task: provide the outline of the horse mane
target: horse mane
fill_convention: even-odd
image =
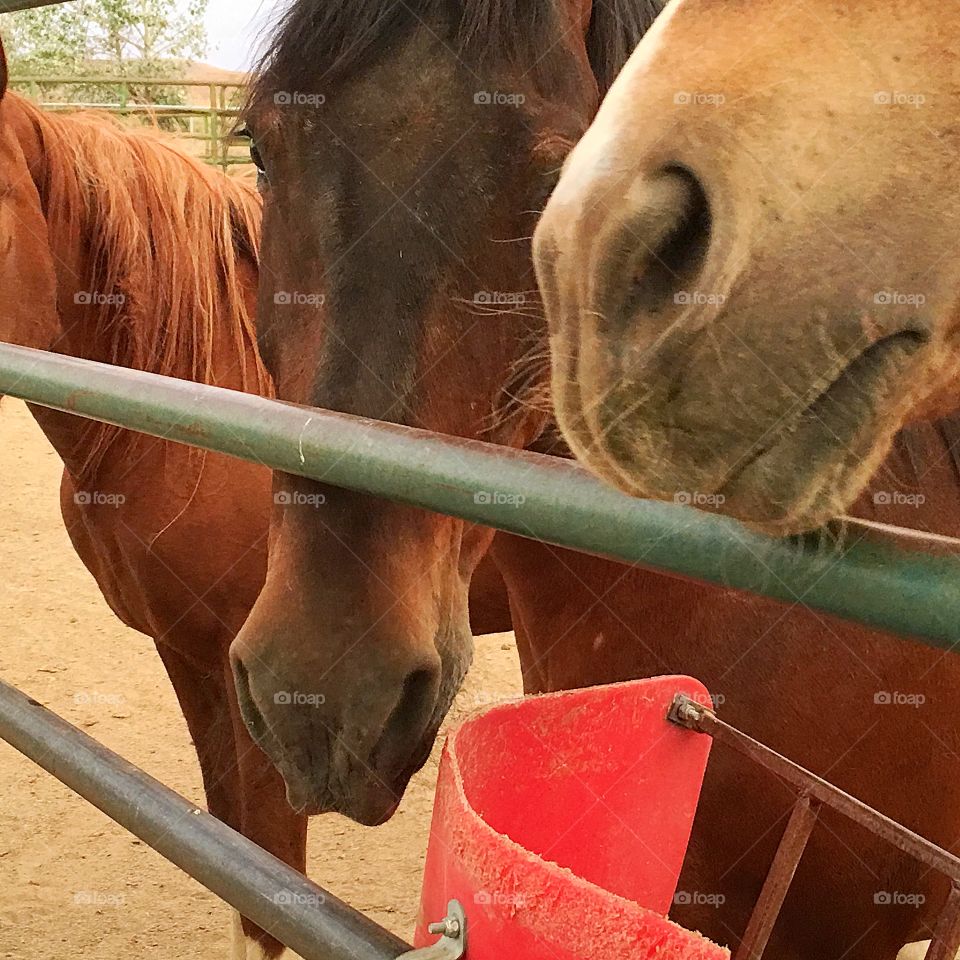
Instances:
[[[423,23],[445,24],[446,39],[463,58],[479,65],[492,51],[500,60],[527,64],[537,70],[551,59],[543,54],[558,42],[563,29],[558,0],[406,0],[400,3],[383,0],[295,0],[277,21],[258,67],[250,99],[252,105],[270,98],[281,82],[304,92],[321,92],[316,85],[332,83],[371,64],[386,42],[394,42]],[[667,0],[595,0],[587,42],[590,59],[602,93],[607,89]]]
[[[666,4],[667,0],[593,0],[593,11],[587,37],[588,55],[602,95],[607,92],[633,52]]]
[[[89,273],[59,292],[61,312],[84,309],[85,353],[95,353],[95,359],[145,371],[206,383],[214,382],[215,334],[224,330],[234,345],[242,389],[269,395],[273,387],[256,350],[255,318],[248,309],[243,284],[243,263],[258,269],[261,228],[261,200],[254,186],[230,178],[189,156],[160,131],[126,127],[105,114],[47,114],[23,98],[15,97],[41,141],[43,168],[35,174],[54,252],[62,263],[75,263],[80,250]],[[84,470],[93,469],[122,431],[95,423],[83,442],[89,453]],[[95,295],[87,306],[76,302],[76,290]],[[257,361],[247,362],[251,350]]]

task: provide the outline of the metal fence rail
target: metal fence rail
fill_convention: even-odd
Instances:
[[[294,474],[451,515],[538,540],[796,603],[952,650],[960,640],[960,556],[900,550],[882,541],[860,540],[840,554],[822,545],[778,540],[750,532],[735,521],[667,504],[634,500],[600,484],[574,463],[471,441],[464,441],[320,410],[299,407],[246,394],[9,345],[0,345],[0,393],[200,448],[222,452]]]
[[[0,681],[0,737],[257,924],[308,960],[347,958],[351,960],[394,960],[412,949],[407,944],[316,885],[271,854],[188,801],[22,693]]]

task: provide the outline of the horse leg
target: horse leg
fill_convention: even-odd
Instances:
[[[472,633],[476,636],[510,631],[513,627],[509,600],[504,580],[489,553],[480,563],[471,581],[469,607]]]
[[[208,811],[237,831],[242,831],[242,787],[231,701],[232,681],[222,663],[216,662],[207,670],[199,669],[176,650],[164,644],[157,644],[157,648],[175,690],[199,759]],[[235,914],[233,941],[233,956],[245,957],[245,952],[237,954],[237,945],[245,943],[242,931],[238,931],[240,917]]]
[[[285,785],[278,771],[251,738],[240,714],[229,664],[224,664],[224,675],[230,694],[230,704],[242,792],[242,833],[263,848],[303,874],[306,869],[307,816],[295,812],[287,803]],[[283,945],[246,918],[235,915],[232,960],[276,960],[286,949]]]
[[[241,824],[241,807],[240,784],[232,714],[229,703],[229,691],[224,682],[224,672],[220,663],[216,661],[204,670],[172,647],[158,642],[157,649],[173,686],[199,759],[208,811],[223,822],[239,831]]]
[[[282,780],[249,737],[239,718],[232,675],[225,653],[211,664],[201,667],[170,646],[158,643],[157,648],[175,690],[198,755],[209,812],[300,871],[305,869],[306,818],[296,816],[286,802]],[[254,925],[234,914],[232,957],[236,960],[259,960],[278,957],[285,948]]]

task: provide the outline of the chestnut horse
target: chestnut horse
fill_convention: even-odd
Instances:
[[[646,4],[548,0],[465,0],[457,3],[299,2],[285,17],[247,109],[266,202],[260,343],[280,398],[516,446],[551,447],[551,427],[542,401],[545,334],[527,243],[560,160],[580,134],[630,42],[641,34],[654,12]],[[533,692],[670,672],[699,674],[723,697],[724,717],[937,841],[956,850],[960,816],[960,736],[950,710],[960,668],[953,657],[817,614],[804,607],[756,599],[500,536],[493,552],[509,583],[527,689]],[[279,474],[266,586],[232,649],[244,716],[305,810],[337,809],[367,823],[389,816],[411,773],[421,762],[471,656],[465,603],[472,570],[490,535],[451,520]],[[798,877],[769,953],[781,960],[892,960],[905,943],[923,936],[946,891],[922,871],[837,819],[825,814]],[[738,943],[793,800],[781,784],[718,750],[710,774],[675,917],[725,942]],[[960,535],[960,479],[951,452],[956,423],[905,433],[860,510],[869,517]],[[300,688],[317,676],[331,695],[321,711],[279,711],[276,691]],[[321,496],[331,503],[322,525],[304,505]],[[321,646],[303,642],[314,631],[330,640]],[[293,290],[300,307],[285,310]]]
[[[575,453],[602,476],[636,495],[670,499],[693,490],[704,505],[780,535],[808,531],[845,512],[883,460],[903,423],[944,415],[960,407],[960,272],[951,256],[960,208],[958,137],[960,71],[947,41],[960,25],[960,13],[911,0],[816,1],[788,8],[779,3],[675,0],[622,73],[592,128],[574,152],[537,233],[538,262],[553,332],[554,390],[559,421]]]
[[[0,224],[5,244],[0,285],[0,338],[9,342],[269,395],[273,389],[258,357],[251,319],[256,297],[261,204],[255,189],[216,173],[149,131],[129,131],[100,116],[49,116],[6,89],[0,55],[0,158],[5,182]],[[61,507],[70,538],[113,611],[129,626],[153,638],[176,692],[198,753],[210,812],[302,871],[305,866],[306,816],[288,806],[279,774],[250,739],[239,715],[227,650],[264,584],[271,475],[267,469],[33,407],[32,413],[64,462]],[[478,583],[475,626],[479,633],[510,629],[502,585],[491,566]],[[277,952],[279,946],[249,927],[250,941],[237,930],[236,954],[245,957]]]

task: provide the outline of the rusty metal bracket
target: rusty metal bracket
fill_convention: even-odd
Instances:
[[[679,693],[671,704],[667,720],[679,726],[709,736],[783,779],[795,789],[797,799],[760,896],[734,960],[762,960],[768,943],[808,841],[816,825],[820,808],[829,808],[869,831],[907,856],[951,882],[951,893],[937,923],[927,960],[953,960],[960,948],[960,858],[910,830],[719,719],[715,712]]]
[[[428,930],[431,934],[440,935],[441,939],[432,946],[411,951],[402,955],[396,960],[460,960],[465,955],[467,946],[467,918],[463,906],[456,900],[450,900],[447,916],[441,921],[429,925]]]

